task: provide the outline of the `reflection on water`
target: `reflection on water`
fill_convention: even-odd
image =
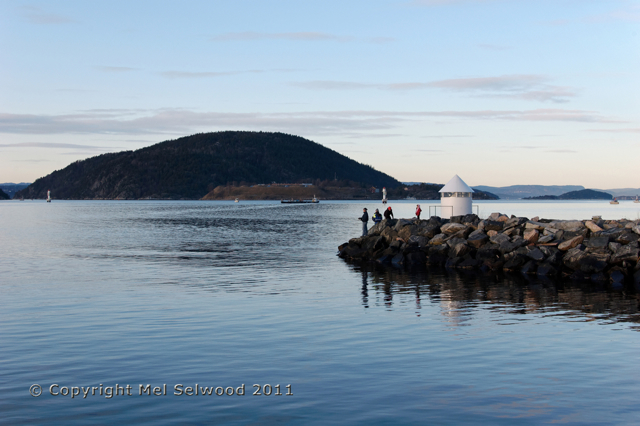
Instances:
[[[546,316],[559,316],[571,321],[601,321],[606,323],[631,322],[634,329],[640,330],[640,294],[631,286],[615,292],[605,284],[556,280],[518,275],[475,272],[471,273],[435,268],[406,271],[370,263],[349,263],[350,269],[362,276],[362,305],[368,309],[373,303],[393,311],[395,305],[405,306],[413,303],[417,317],[421,314],[422,305],[428,303],[439,305],[443,316],[451,325],[464,326],[470,315],[479,309],[510,314],[523,315],[523,320],[527,320],[526,315],[539,314]],[[502,317],[496,317],[497,322],[503,321]]]

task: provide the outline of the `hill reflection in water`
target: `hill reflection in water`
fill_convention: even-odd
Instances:
[[[631,328],[640,331],[640,298],[637,289],[630,287],[614,290],[608,284],[544,279],[513,274],[468,273],[438,269],[423,269],[407,271],[371,264],[349,263],[350,270],[362,275],[362,303],[365,308],[381,306],[391,310],[398,305],[414,305],[416,314],[420,316],[422,306],[428,303],[440,305],[442,314],[452,325],[461,326],[479,309],[503,313],[524,315],[522,320],[527,320],[527,315],[534,314],[561,317],[568,321],[616,323],[632,323]],[[504,321],[505,316],[496,316],[496,322]]]

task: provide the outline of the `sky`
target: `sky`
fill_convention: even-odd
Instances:
[[[456,173],[470,185],[506,186],[519,184],[582,185],[588,188],[640,188],[640,0],[358,0],[98,1],[0,1],[0,182],[31,182],[73,162],[104,153],[136,149],[195,133],[228,130],[275,131],[302,136],[403,181],[445,183]]]

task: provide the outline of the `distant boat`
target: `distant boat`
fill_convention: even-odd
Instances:
[[[50,191],[49,189],[47,193],[47,197],[46,201],[49,203],[51,202],[51,196]]]
[[[638,197],[637,195],[634,201],[634,203],[640,203],[640,199],[639,201]]]
[[[614,197],[612,201],[610,201],[610,204],[619,204],[619,203],[615,197]]]
[[[236,197],[234,202],[236,203],[239,203],[239,199],[237,198]]]

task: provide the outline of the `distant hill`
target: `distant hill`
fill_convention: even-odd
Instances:
[[[11,198],[13,198],[13,196],[16,192],[29,186],[31,184],[29,183],[0,183],[0,190],[4,191]]]
[[[401,184],[397,180],[366,165],[361,164],[326,147],[301,137],[280,133],[233,131],[198,134],[156,144],[139,150],[105,154],[77,162],[37,180],[27,188],[15,194],[27,198],[45,199],[47,190],[51,190],[53,199],[131,199],[150,198],[173,199],[199,199],[220,185],[234,185],[308,182],[332,180],[350,181],[380,187],[395,188]]]
[[[602,190],[598,189],[595,190],[606,192],[611,194],[616,197],[623,199],[627,198],[628,199],[635,199],[635,196],[640,195],[640,188],[617,188],[615,189],[606,189]]]
[[[610,200],[614,197],[611,194],[604,192],[594,190],[590,189],[584,189],[586,190],[573,191],[559,195],[560,196],[549,195],[525,198],[525,200]]]
[[[7,194],[1,189],[0,190],[0,200],[6,200],[10,199],[10,196]]]
[[[496,187],[481,185],[473,187],[486,192],[490,192],[498,196],[502,199],[520,199],[528,197],[533,197],[547,195],[558,196],[568,192],[574,191],[585,190],[584,186],[572,185],[563,185],[559,186],[555,185],[551,186],[539,185],[515,185],[503,187]]]

